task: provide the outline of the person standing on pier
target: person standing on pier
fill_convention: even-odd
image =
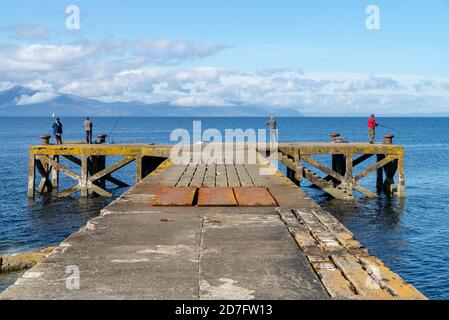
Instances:
[[[56,139],[56,143],[59,145],[61,145],[63,144],[62,140],[63,128],[62,124],[59,118],[57,118],[52,127],[53,127],[53,133]]]
[[[370,144],[374,144],[375,136],[375,132],[376,128],[378,125],[375,119],[375,115],[373,114],[372,114],[368,121],[368,122],[369,140]]]
[[[86,143],[88,144],[92,144],[93,128],[93,123],[88,116],[84,122],[84,126],[86,133]]]
[[[272,115],[268,121],[267,124],[270,130],[270,142],[273,143],[277,142],[278,138],[277,129],[277,122],[274,116]]]

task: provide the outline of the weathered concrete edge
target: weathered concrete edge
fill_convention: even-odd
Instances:
[[[0,256],[0,274],[20,271],[25,270],[31,268],[37,264],[41,262],[55,250],[55,247],[48,247],[43,249],[36,251],[20,253],[8,255]]]

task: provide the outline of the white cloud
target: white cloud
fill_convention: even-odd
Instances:
[[[58,94],[50,92],[38,92],[31,96],[26,95],[22,95],[19,99],[16,104],[19,105],[29,105],[43,103],[54,99],[54,98],[58,97]]]
[[[179,98],[172,102],[171,101],[171,105],[178,106],[188,106],[192,107],[201,106],[207,106],[212,107],[217,106],[221,107],[226,106],[234,106],[234,104],[229,103],[222,99],[211,98],[207,97],[199,97],[189,96],[187,97],[183,97]]]
[[[157,62],[164,61],[174,61],[204,58],[213,55],[226,48],[226,46],[210,43],[191,43],[183,41],[174,41],[165,39],[163,40],[145,40],[134,43],[134,53],[139,56],[143,56]]]
[[[49,39],[49,32],[48,28],[39,25],[25,24],[16,24],[10,28],[11,37],[17,40],[36,40],[45,41]]]
[[[4,82],[0,82],[0,92],[6,90],[10,89],[10,88],[14,87],[14,83],[12,82],[6,81]]]
[[[22,47],[17,50],[13,59],[22,62],[30,62],[53,65],[70,64],[77,60],[90,56],[94,52],[94,48],[81,45],[47,45],[36,44]]]
[[[342,112],[351,115],[368,114],[374,111],[386,114],[397,114],[415,112],[449,112],[449,77],[419,76],[322,73],[309,73],[299,69],[272,69],[256,70],[252,72],[211,67],[186,67],[181,64],[175,66],[171,63],[203,58],[222,50],[223,46],[208,44],[196,44],[163,40],[141,42],[137,45],[120,39],[112,39],[106,42],[57,45],[38,44],[23,46],[0,45],[0,89],[9,87],[13,84],[18,84],[46,92],[39,95],[21,98],[19,104],[39,103],[54,98],[50,92],[68,93],[104,101],[140,101],[148,103],[167,101],[173,105],[204,106],[256,105],[295,108],[307,114],[337,114]]]

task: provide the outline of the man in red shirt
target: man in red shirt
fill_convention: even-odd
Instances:
[[[368,128],[369,134],[370,144],[374,144],[375,136],[375,132],[376,128],[378,125],[375,119],[375,116],[373,115],[372,114],[368,121]]]

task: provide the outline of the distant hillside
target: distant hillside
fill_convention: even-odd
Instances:
[[[84,98],[72,95],[64,94],[53,95],[49,94],[19,86],[16,86],[0,93],[0,116],[46,116],[54,114],[61,117],[74,116],[164,116],[173,117],[177,116],[230,117],[251,117],[258,116],[265,117],[272,114],[277,116],[294,117],[302,117],[303,114],[294,109],[288,108],[281,108],[275,109],[271,108],[250,106],[226,107],[199,107],[173,106],[166,102],[151,104],[147,104],[139,102],[121,102],[105,103],[97,100]],[[38,98],[47,95],[46,102],[38,103]]]

